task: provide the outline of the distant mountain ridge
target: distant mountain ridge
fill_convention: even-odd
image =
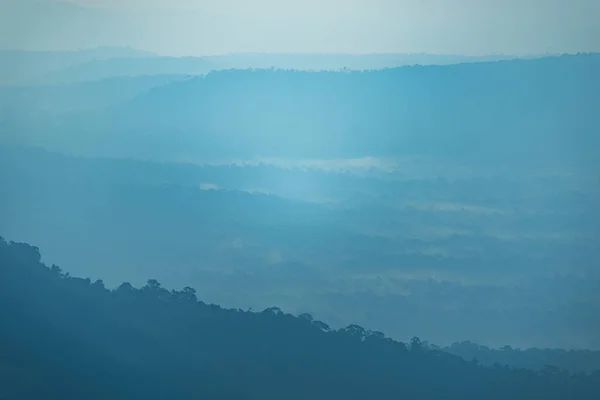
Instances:
[[[180,80],[188,79],[187,75],[166,75],[156,74],[130,77],[110,77],[98,80],[63,84],[0,86],[0,114],[15,116],[30,113],[58,114],[84,110],[99,110],[109,107],[125,104],[137,96],[154,88]]]
[[[600,101],[600,55],[585,54],[528,60],[517,60],[437,66],[409,66],[362,72],[319,72],[252,69],[214,71],[205,76],[178,82],[155,88],[116,109],[52,121],[30,119],[29,125],[50,132],[57,130],[70,140],[59,142],[71,151],[100,151],[97,141],[121,154],[134,149],[123,145],[129,140],[146,142],[148,147],[135,147],[136,152],[148,150],[164,159],[252,158],[256,156],[298,158],[351,158],[367,156],[394,157],[413,155],[438,157],[465,164],[485,162],[499,166],[509,157],[514,163],[536,163],[544,167],[585,169],[598,160],[592,150],[600,144],[596,127],[600,125],[595,107]],[[49,133],[44,139],[49,145],[53,136]],[[28,131],[22,131],[24,141]]]
[[[90,62],[97,62],[117,58],[135,59],[153,57],[153,54],[128,47],[101,47],[97,48],[68,51],[33,51],[11,50],[0,50],[0,85],[28,84],[41,80],[44,76],[68,69],[72,67]]]
[[[346,68],[353,70],[363,70],[389,68],[407,65],[446,65],[464,63],[493,61],[535,57],[519,57],[507,55],[472,56],[425,54],[331,54],[236,53],[223,55],[176,57],[161,56],[129,47],[107,47],[67,51],[34,51],[0,50],[0,60],[3,66],[0,70],[0,84],[67,83],[100,79],[110,77],[162,74],[190,74],[201,75],[213,70],[257,68],[271,68],[303,70],[338,70]]]

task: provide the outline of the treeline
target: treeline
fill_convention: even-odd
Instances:
[[[412,54],[284,54],[261,53],[233,54],[198,57],[166,57],[130,48],[117,48],[105,47],[101,48],[72,51],[14,51],[0,50],[0,84],[30,84],[68,83],[98,80],[107,77],[121,77],[126,76],[137,77],[160,73],[175,74],[203,74],[211,70],[234,68],[274,68],[309,70],[338,70],[346,67],[352,69],[377,69],[418,64],[425,65],[434,64],[438,65],[499,60],[515,58],[510,56],[485,56],[475,57],[450,55]]]
[[[498,349],[491,348],[467,341],[454,343],[441,349],[447,352],[460,356],[467,360],[476,360],[482,364],[487,366],[491,366],[495,364],[508,365],[514,367],[541,370],[549,366],[556,366],[572,372],[592,372],[600,369],[600,351],[578,349],[574,350],[529,348],[525,349],[514,348],[508,345]]]
[[[596,133],[600,121],[594,107],[600,100],[600,54],[582,54],[529,60],[519,60],[434,66],[416,66],[367,71],[330,71],[316,72],[269,69],[219,70],[203,76],[158,86],[116,109],[76,113],[54,118],[42,115],[0,115],[0,132],[19,132],[10,141],[89,155],[167,160],[251,158],[255,156],[298,158],[353,158],[367,155],[392,157],[426,155],[474,166],[506,167],[506,160],[523,167],[588,168],[598,164],[593,149],[599,145]]]
[[[389,339],[382,333],[369,331],[355,325],[336,331],[307,314],[296,317],[272,308],[259,312],[226,309],[198,301],[194,289],[187,287],[180,291],[165,289],[154,279],[138,290],[126,282],[114,290],[108,290],[101,281],[72,277],[56,266],[45,267],[37,247],[0,240],[0,346],[0,399],[129,399],[133,398],[311,399],[389,399],[405,398],[426,399],[597,399],[600,392],[600,372],[571,374],[556,368],[547,368],[539,372],[498,366],[489,368],[437,350],[429,349],[416,337],[408,345]]]

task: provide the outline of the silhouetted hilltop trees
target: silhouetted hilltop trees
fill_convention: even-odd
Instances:
[[[278,68],[308,70],[338,70],[344,67],[361,70],[419,64],[424,65],[434,64],[439,65],[500,60],[515,58],[510,56],[481,56],[477,57],[453,55],[417,54],[341,54],[243,53],[197,57],[175,57],[159,56],[147,52],[125,47],[115,48],[105,47],[85,50],[67,51],[22,51],[0,50],[0,84],[30,84],[89,81],[106,77],[129,76],[138,76],[161,73],[169,73],[203,74],[211,70],[235,68],[269,68],[273,66]]]
[[[523,349],[514,348],[508,345],[498,349],[491,348],[467,341],[452,344],[441,349],[452,354],[458,355],[467,360],[477,359],[483,365],[491,366],[497,363],[501,365],[508,365],[514,367],[540,370],[548,366],[557,366],[572,372],[588,372],[600,370],[600,352],[596,351],[579,349],[578,350],[550,349],[531,348]]]
[[[555,368],[547,368],[540,372],[499,367],[489,368],[427,347],[416,337],[407,345],[354,325],[335,331],[306,314],[296,317],[271,308],[259,313],[226,309],[200,302],[193,288],[169,291],[153,279],[138,290],[125,282],[115,290],[108,290],[101,281],[72,277],[55,266],[48,268],[41,261],[39,250],[26,244],[8,242],[0,241],[0,346],[0,399],[121,399],[142,398],[181,399],[200,398],[247,399],[399,399],[597,399],[600,392],[600,373],[573,375]]]

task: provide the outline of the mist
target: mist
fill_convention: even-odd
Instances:
[[[594,398],[600,387],[600,184],[599,133],[600,75],[599,8],[596,2],[471,2],[351,1],[342,6],[336,2],[162,2],[1,0],[0,36],[0,318],[9,322],[1,337],[2,399],[93,397],[89,398],[190,398],[190,393],[215,398],[307,398],[318,381],[324,398],[358,395],[374,398],[443,398],[450,393],[459,398]],[[302,378],[296,397],[288,389]],[[69,391],[60,382],[81,382]],[[462,382],[470,382],[471,394],[464,394]]]

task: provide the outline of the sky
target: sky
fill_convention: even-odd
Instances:
[[[0,0],[3,11],[0,15],[0,49],[69,49],[102,46],[130,46],[166,55],[205,55],[238,52],[258,52],[313,53],[330,52],[353,53],[427,53],[472,55],[503,54],[526,55],[550,53],[600,52],[600,2],[596,0],[350,0],[129,0],[72,0],[60,2],[53,0]]]
[[[114,0],[72,0],[62,3],[51,0],[1,0],[6,10],[3,37],[0,46],[4,48],[67,49],[103,46],[127,45],[166,55],[202,55],[238,52],[301,52],[386,53],[390,52],[480,55],[489,54],[533,54],[590,51],[600,51],[600,2],[593,0],[511,0],[490,2],[485,0],[346,0],[306,0],[302,1],[274,0],[208,0],[202,1],[180,0],[132,0],[125,2]]]

